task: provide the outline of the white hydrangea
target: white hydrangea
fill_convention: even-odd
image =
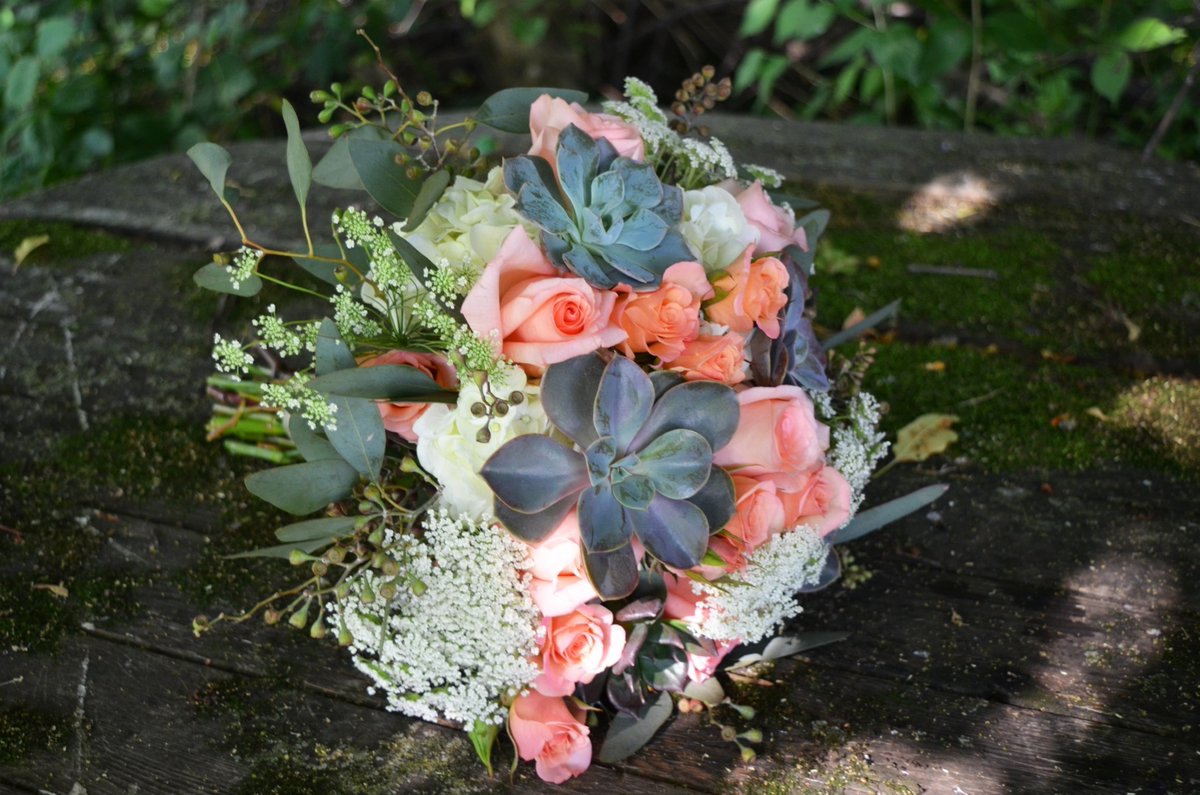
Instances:
[[[371,678],[388,699],[388,709],[426,720],[442,718],[472,727],[476,721],[502,725],[506,714],[501,698],[515,696],[540,673],[532,660],[538,648],[540,615],[528,592],[528,547],[488,521],[479,522],[440,511],[425,515],[422,538],[386,533],[385,542],[404,564],[400,579],[420,586],[401,586],[392,600],[362,598],[368,589],[374,595],[388,578],[373,572],[356,577],[348,598],[327,607],[352,637],[350,649],[355,666]]]
[[[787,620],[799,614],[802,610],[794,595],[802,588],[818,581],[830,548],[815,531],[805,525],[775,536],[748,556],[745,569],[714,583],[693,582],[693,591],[705,597],[698,604],[695,617],[689,624],[696,634],[718,641],[739,641],[753,643],[773,633]]]
[[[502,416],[477,416],[472,410],[473,405],[484,402],[480,387],[469,380],[461,386],[457,403],[453,408],[444,404],[432,404],[413,426],[418,437],[417,454],[421,466],[438,480],[442,487],[441,504],[452,512],[478,519],[490,515],[493,503],[491,490],[478,474],[484,462],[505,442],[519,435],[531,433],[548,433],[551,425],[539,400],[537,386],[528,385],[524,372],[519,367],[509,366],[503,370],[504,384],[493,386],[505,400],[512,392],[521,392],[523,397],[520,403],[509,402],[508,412]],[[480,430],[486,427],[490,435],[486,442],[478,441]]]
[[[441,270],[449,269],[453,272],[455,281],[460,281],[460,294],[465,295],[477,280],[487,262],[495,257],[508,234],[516,227],[525,223],[515,208],[515,199],[504,187],[502,166],[495,166],[484,182],[460,176],[450,185],[418,226],[410,233],[403,233],[407,240]]]
[[[747,222],[745,215],[732,194],[718,186],[710,186],[697,190],[685,191],[683,195],[683,209],[680,232],[699,261],[709,273],[726,268],[740,256],[748,245],[757,243],[759,232],[757,228]]]

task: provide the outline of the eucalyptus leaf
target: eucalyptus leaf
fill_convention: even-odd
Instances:
[[[827,351],[847,342],[855,339],[889,319],[897,315],[902,301],[898,299],[873,313],[858,323],[827,338],[822,344],[823,349]]]
[[[849,523],[834,533],[828,542],[835,545],[850,542],[866,535],[871,532],[912,513],[931,503],[943,495],[950,487],[946,484],[935,484],[917,490],[905,496],[858,513]]]
[[[331,537],[292,543],[287,543],[223,556],[227,559],[233,559],[266,557],[288,559],[293,551],[298,550],[306,554],[310,554],[330,544],[335,540]]]
[[[405,238],[388,229],[388,235],[397,251],[419,282],[424,282],[426,273],[432,273],[435,267],[432,262]]]
[[[282,113],[287,133],[287,165],[290,180],[298,202],[302,209],[305,207],[313,176],[313,166],[309,155],[301,136],[299,121],[292,105],[288,100],[282,99]]]
[[[335,323],[330,318],[323,318],[318,331],[315,354],[315,372],[320,376],[347,369],[355,368],[357,364],[352,353],[342,337]]]
[[[251,493],[279,508],[293,514],[300,515],[312,513],[348,496],[359,479],[354,468],[342,460],[327,459],[275,468],[253,473],[245,478],[245,485]]]
[[[529,125],[530,105],[545,93],[569,102],[584,103],[588,97],[586,93],[567,89],[536,87],[515,87],[502,90],[488,97],[474,115],[474,121],[501,131],[520,134],[527,134],[531,131]]]
[[[193,281],[200,287],[216,292],[231,294],[241,297],[250,297],[260,292],[263,286],[263,282],[256,274],[249,274],[235,289],[231,276],[226,267],[215,262],[204,265],[193,274]]]
[[[208,142],[202,142],[194,145],[186,151],[188,156],[208,180],[212,189],[223,202],[227,171],[232,162],[229,152],[218,145]]]
[[[628,757],[648,743],[661,726],[669,719],[673,711],[673,702],[669,693],[660,693],[638,716],[632,716],[626,713],[620,713],[611,721],[604,741],[597,755],[597,759],[604,763],[615,763]]]
[[[690,681],[683,691],[683,695],[689,698],[700,701],[709,706],[715,706],[722,703],[726,697],[725,691],[716,677],[710,677],[700,682]]]
[[[287,525],[276,530],[275,535],[281,542],[288,543],[306,542],[324,539],[345,537],[352,534],[359,517],[349,516],[340,516],[308,520]]]
[[[289,436],[304,459],[309,462],[323,460],[341,460],[341,456],[329,441],[310,427],[307,420],[300,415],[294,414],[289,417],[287,427]]]
[[[385,453],[386,432],[378,406],[371,400],[337,395],[329,397],[329,403],[336,408],[336,429],[327,431],[328,439],[344,460],[352,466],[358,473],[372,481],[378,480]]]
[[[737,670],[760,662],[773,660],[801,653],[815,648],[844,640],[851,635],[847,632],[810,632],[795,636],[779,636],[769,640],[761,651],[744,654],[731,664],[725,667],[725,670]]]
[[[344,258],[363,274],[369,269],[369,256],[366,250],[360,247],[342,250],[335,243],[315,245],[314,254],[325,259],[312,259],[300,256],[293,257],[293,261],[307,272],[324,282],[334,286],[343,285],[349,288],[357,287],[363,281],[357,273],[345,265],[327,260],[340,260]]]
[[[332,146],[318,162],[313,169],[313,179],[317,184],[337,189],[366,191],[350,157],[349,142],[356,139],[375,140],[388,140],[388,134],[376,127],[368,125],[352,129],[336,139]]]
[[[404,148],[393,141],[383,141],[354,138],[348,142],[348,153],[354,169],[366,190],[380,206],[397,217],[407,218],[421,190],[421,181],[408,178],[404,166],[397,161],[398,156],[406,154]]]
[[[337,371],[311,379],[306,386],[319,392],[341,396],[405,403],[456,403],[457,393],[442,387],[422,371],[412,366],[400,365],[379,365],[368,367],[356,367]]]
[[[404,228],[405,231],[412,231],[422,222],[432,207],[442,195],[451,182],[451,174],[445,170],[440,170],[428,176],[421,185],[420,189],[414,200]]]

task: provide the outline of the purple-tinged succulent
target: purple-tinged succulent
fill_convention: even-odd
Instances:
[[[729,475],[711,462],[713,453],[728,443],[738,425],[739,405],[733,390],[713,382],[684,382],[673,373],[646,374],[633,362],[619,355],[607,362],[595,352],[549,366],[541,382],[541,399],[550,421],[579,447],[578,451],[546,435],[523,435],[510,440],[488,459],[480,473],[494,493],[496,518],[516,536],[533,544],[549,535],[572,509],[577,510],[588,576],[603,600],[627,596],[638,584],[638,562],[631,543],[635,535],[651,555],[669,566],[685,569],[698,565],[708,546],[709,535],[722,528],[734,513],[734,489]]]
[[[758,330],[754,331],[748,345],[755,384],[772,386],[782,384],[798,386],[812,393],[828,392],[830,385],[826,371],[827,362],[825,353],[813,330],[811,322],[804,311],[808,290],[807,270],[799,264],[804,259],[811,260],[811,256],[793,246],[781,253],[780,259],[788,270],[788,302],[781,313],[780,334],[774,341]]]

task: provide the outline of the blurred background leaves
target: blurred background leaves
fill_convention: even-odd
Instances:
[[[166,151],[181,151],[197,141],[282,135],[277,109],[284,97],[294,103],[304,124],[315,125],[317,110],[306,97],[336,79],[350,86],[379,81],[373,54],[355,30],[365,29],[409,90],[428,90],[447,106],[465,106],[506,85],[553,84],[613,96],[625,75],[642,77],[668,102],[681,78],[710,62],[734,77],[737,95],[725,108],[798,118],[947,129],[979,129],[1014,135],[1081,135],[1174,158],[1200,158],[1200,111],[1187,94],[1200,54],[1200,11],[1195,0],[923,0],[905,3],[876,0],[317,0],[43,0],[0,3],[0,199],[85,172]]]

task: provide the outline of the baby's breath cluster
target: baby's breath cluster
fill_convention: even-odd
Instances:
[[[425,515],[423,536],[385,534],[385,544],[394,546],[404,564],[410,587],[399,589],[391,601],[363,595],[376,592],[382,579],[373,572],[356,578],[346,599],[329,605],[352,636],[350,648],[356,667],[372,678],[387,697],[389,709],[428,720],[443,718],[472,726],[475,721],[501,725],[506,713],[500,699],[515,696],[540,673],[531,659],[539,646],[539,614],[528,593],[528,548],[489,521],[475,521],[440,511]]]
[[[263,256],[261,251],[244,246],[233,254],[232,262],[226,266],[226,271],[229,275],[233,289],[240,289],[242,283],[249,279],[256,271]]]
[[[329,402],[325,396],[307,386],[308,376],[303,373],[296,373],[287,382],[280,384],[263,384],[261,396],[261,405],[268,408],[278,408],[293,414],[298,414],[306,420],[310,428],[314,430],[320,427],[333,432],[337,427],[336,419],[337,405]]]
[[[748,556],[746,569],[734,574],[736,581],[725,578],[714,583],[693,582],[693,590],[704,597],[697,606],[696,620],[691,623],[696,634],[718,641],[740,640],[746,643],[753,643],[774,632],[788,619],[799,614],[803,610],[793,596],[802,588],[817,582],[831,548],[808,526],[801,526],[775,536]]]
[[[258,332],[260,344],[275,351],[284,356],[295,356],[304,351],[315,352],[317,324],[311,323],[288,324],[279,317],[275,305],[271,304],[267,308],[267,312],[253,320],[252,324]]]
[[[253,360],[240,343],[234,340],[226,340],[219,334],[214,334],[212,357],[216,363],[216,369],[220,372],[231,375],[235,380],[249,372],[249,367],[253,364]]]
[[[841,417],[836,417],[829,393],[814,395],[814,404],[821,417],[832,425],[831,444],[826,462],[844,476],[852,488],[851,515],[857,510],[863,499],[865,487],[878,462],[888,453],[889,445],[885,435],[878,427],[882,411],[878,400],[869,393],[860,390],[849,401]]]

